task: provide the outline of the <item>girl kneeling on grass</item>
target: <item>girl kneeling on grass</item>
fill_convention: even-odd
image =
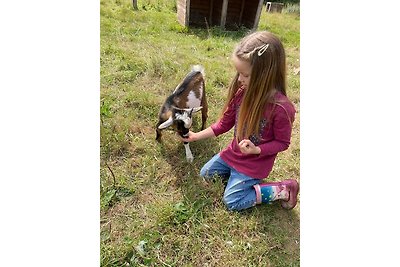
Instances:
[[[278,182],[261,183],[264,178],[268,176],[272,169],[277,153],[286,150],[290,143],[292,125],[295,115],[295,108],[286,95],[286,61],[284,48],[279,39],[270,32],[263,31],[253,33],[243,38],[234,51],[232,59],[236,69],[237,73],[229,88],[228,97],[222,114],[219,120],[206,129],[196,133],[191,131],[186,139],[181,137],[182,141],[191,142],[220,135],[228,131],[234,126],[234,137],[229,146],[215,156],[202,167],[200,175],[208,179],[216,175],[229,178],[224,194],[223,199],[229,210],[243,210],[261,203],[270,203],[277,200],[281,201],[281,206],[287,209],[293,209],[297,203],[299,185],[296,180],[290,179]]]

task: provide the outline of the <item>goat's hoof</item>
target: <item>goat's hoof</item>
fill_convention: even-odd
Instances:
[[[186,158],[187,162],[188,162],[192,163],[194,158],[192,157],[188,157],[190,158]]]

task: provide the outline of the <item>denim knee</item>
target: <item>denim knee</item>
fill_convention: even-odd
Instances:
[[[203,166],[200,171],[200,176],[204,178],[206,178],[206,175],[208,178],[208,168],[207,170],[206,166]]]
[[[200,172],[200,176],[206,178],[211,178],[215,175],[220,176],[229,176],[231,169],[220,157],[219,154],[216,154],[202,167]]]
[[[241,183],[228,188],[226,188],[224,193],[223,200],[228,210],[233,211],[238,211],[249,208],[255,205],[256,203],[256,196],[255,191],[252,186],[248,187],[248,186],[243,187],[243,183]]]
[[[237,210],[237,207],[240,201],[240,198],[235,197],[236,193],[235,195],[234,189],[230,188],[225,191],[223,197],[223,201],[226,206],[228,210],[233,211],[233,210]]]
[[[240,210],[238,208],[238,201],[229,201],[228,197],[225,195],[224,194],[223,200],[224,204],[225,204],[227,209],[230,211],[236,211]]]
[[[246,198],[247,199],[239,199],[241,200],[236,199],[232,201],[228,201],[230,200],[225,196],[224,195],[223,202],[225,203],[226,207],[229,211],[241,211],[245,209],[247,209],[251,207],[254,207],[256,204],[255,200]]]

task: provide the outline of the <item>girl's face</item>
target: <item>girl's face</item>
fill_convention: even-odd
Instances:
[[[242,60],[235,56],[233,56],[233,62],[236,69],[239,74],[238,80],[243,87],[245,88],[243,89],[247,89],[248,86],[250,81],[252,67],[249,62]]]

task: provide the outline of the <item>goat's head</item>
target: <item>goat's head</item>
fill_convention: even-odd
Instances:
[[[186,136],[189,131],[192,125],[192,114],[202,109],[201,105],[200,107],[199,107],[183,109],[172,106],[171,108],[172,112],[170,117],[164,122],[158,126],[158,129],[164,129],[170,126],[172,126],[176,132],[177,132],[182,136]]]

